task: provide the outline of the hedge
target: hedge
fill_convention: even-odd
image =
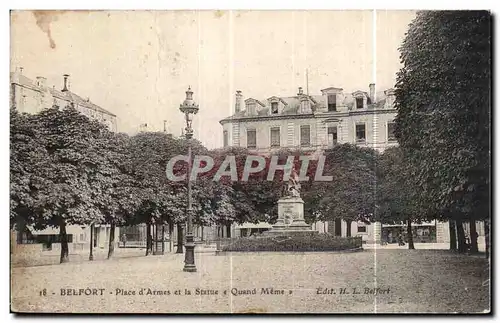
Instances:
[[[305,236],[290,234],[292,235],[274,236],[266,236],[250,238],[246,238],[232,239],[230,243],[221,247],[221,251],[251,252],[264,251],[295,251],[299,252],[310,251],[336,251],[358,249],[362,247],[362,237],[338,237],[328,234],[320,234]]]

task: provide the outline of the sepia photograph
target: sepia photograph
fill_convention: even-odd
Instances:
[[[10,10],[9,106],[10,312],[16,314],[368,314],[492,314],[491,254],[492,66],[492,13],[487,10],[365,10]]]

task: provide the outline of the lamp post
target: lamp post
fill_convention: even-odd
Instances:
[[[194,243],[192,219],[192,207],[191,184],[190,174],[192,165],[191,140],[193,136],[193,132],[192,125],[193,115],[197,113],[199,109],[198,105],[193,101],[193,93],[190,86],[186,92],[186,98],[179,108],[182,113],[184,113],[186,122],[185,135],[188,145],[188,163],[186,179],[187,181],[187,227],[185,247],[186,251],[183,271],[188,272],[196,272],[196,269],[194,257]]]

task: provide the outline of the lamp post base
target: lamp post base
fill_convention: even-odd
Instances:
[[[197,269],[195,265],[193,264],[185,264],[184,268],[183,269],[184,272],[197,272]]]
[[[183,271],[188,272],[196,272],[197,270],[195,265],[194,256],[194,248],[195,246],[193,237],[192,233],[188,233],[186,236],[186,240],[185,249],[186,249],[185,258]]]

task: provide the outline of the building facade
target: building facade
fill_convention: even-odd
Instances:
[[[69,83],[69,75],[65,74],[63,77],[63,86],[61,90],[57,90],[54,85],[51,87],[46,84],[46,77],[38,76],[33,80],[24,75],[22,69],[19,68],[10,74],[10,106],[21,112],[35,114],[47,108],[56,107],[64,108],[68,106],[72,106],[78,111],[90,118],[95,119],[108,126],[111,131],[117,131],[116,115],[91,102],[89,98],[84,99],[70,90]]]
[[[266,99],[244,98],[241,91],[237,91],[235,99],[235,113],[231,116],[220,121],[223,128],[223,145],[243,147],[257,151],[267,151],[280,148],[300,148],[306,150],[321,150],[337,144],[350,143],[373,148],[380,151],[397,144],[393,132],[396,113],[393,104],[395,98],[393,88],[380,92],[375,92],[375,84],[370,84],[368,92],[360,90],[350,93],[345,93],[342,88],[329,87],[321,90],[321,95],[306,95],[300,87],[296,96],[284,97],[272,96]]]
[[[282,148],[299,148],[305,150],[314,150],[319,152],[338,144],[348,143],[371,148],[381,152],[387,148],[398,145],[394,133],[394,120],[397,112],[394,106],[395,94],[392,88],[377,92],[375,84],[369,84],[367,91],[360,89],[353,92],[346,92],[342,88],[332,87],[324,88],[319,95],[310,95],[299,88],[296,95],[287,97],[273,96],[264,99],[250,97],[245,99],[241,91],[236,92],[235,99],[234,114],[220,121],[223,129],[223,146],[232,146],[245,147],[252,151],[263,153]],[[338,236],[361,236],[365,243],[375,243],[398,237],[398,233],[406,231],[406,224],[389,225],[378,223],[366,224],[362,222],[349,222],[339,219],[335,221],[313,223],[312,228],[321,233],[328,233]],[[444,242],[449,241],[448,223],[434,221],[428,223],[414,224],[416,237],[416,241],[427,242]],[[270,229],[270,225],[266,223],[256,224],[237,225],[235,232],[237,236],[245,236]]]
[[[111,131],[116,131],[116,115],[91,102],[90,99],[84,99],[70,90],[68,74],[63,75],[63,86],[61,90],[56,90],[55,86],[51,87],[46,84],[46,78],[41,76],[31,79],[24,75],[22,68],[17,68],[10,76],[10,106],[22,113],[34,114],[48,108],[55,107],[65,108],[70,106],[88,117],[99,121],[106,125]],[[24,251],[32,250],[37,251],[55,251],[60,248],[58,228],[48,228],[44,230],[34,230],[31,226],[12,231],[11,239],[13,252],[17,249]],[[90,226],[67,225],[67,230],[70,252],[82,249],[89,249],[90,243]],[[110,229],[109,225],[95,225],[92,244],[96,248],[108,248]],[[116,227],[115,236],[117,241],[119,236],[119,229]]]

